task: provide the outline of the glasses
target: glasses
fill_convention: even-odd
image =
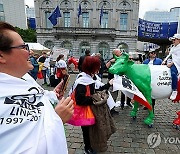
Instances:
[[[8,48],[10,49],[16,48],[20,49],[24,49],[28,51],[29,52],[30,52],[29,45],[28,44],[25,44],[21,45]]]
[[[155,52],[150,52],[150,54],[155,54]]]

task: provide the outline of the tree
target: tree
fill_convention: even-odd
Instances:
[[[32,29],[28,28],[30,29],[24,29],[26,30],[22,29],[18,28],[20,27],[15,27],[18,33],[22,38],[24,41],[25,42],[36,42],[37,40],[36,35],[36,31]]]

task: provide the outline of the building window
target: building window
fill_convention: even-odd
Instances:
[[[101,21],[101,28],[108,28],[108,12],[103,12],[103,15]]]
[[[70,12],[65,12],[63,13],[64,19],[64,27],[70,27]]]
[[[86,50],[89,50],[90,52],[90,44],[87,42],[83,42],[80,44],[80,48],[79,52],[80,56],[84,55]]]
[[[120,16],[120,30],[127,30],[127,22],[128,14],[126,13],[121,13]]]
[[[72,46],[71,42],[67,41],[62,42],[62,46],[61,44],[62,48],[63,48],[67,49],[72,50]]]
[[[83,27],[88,28],[89,26],[89,13],[87,12],[83,12],[82,15]]]
[[[5,17],[4,16],[0,16],[0,21],[5,21]]]
[[[4,12],[3,4],[0,4],[0,12]]]
[[[128,49],[128,45],[125,43],[120,43],[118,46],[118,47],[121,51],[129,53],[127,52],[129,52]]]
[[[109,50],[110,50],[109,46],[106,42],[102,42],[98,45],[99,49],[99,52],[103,58],[105,60],[109,59],[109,52],[110,54]]]
[[[46,28],[52,28],[53,26],[49,19],[48,19],[51,14],[51,12],[45,12],[45,16],[46,24]]]
[[[52,50],[54,46],[54,43],[50,40],[48,40],[44,42],[44,46]]]

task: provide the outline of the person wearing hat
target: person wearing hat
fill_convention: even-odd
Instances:
[[[148,58],[144,60],[143,64],[154,65],[161,65],[162,63],[162,59],[158,58],[157,57],[154,49],[150,49],[148,54]]]
[[[149,53],[147,54],[149,54],[147,59],[144,60],[143,64],[154,65],[161,65],[162,63],[162,59],[156,57],[156,54],[154,49],[150,49]],[[155,100],[156,99],[152,99],[152,106],[154,112]],[[147,109],[145,106],[144,109]]]
[[[169,38],[170,41],[172,41],[174,46],[170,49],[169,55],[167,56],[163,62],[164,65],[170,57],[172,58],[172,62],[167,64],[167,67],[169,67],[171,71],[172,85],[172,93],[170,97],[171,100],[175,100],[177,95],[177,89],[178,77],[177,77],[180,72],[180,34],[174,34],[174,36]]]

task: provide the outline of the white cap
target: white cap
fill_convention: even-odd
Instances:
[[[149,53],[154,52],[155,52],[155,49],[151,49],[150,48]]]
[[[174,34],[174,36],[169,38],[170,42],[171,41],[175,39],[180,39],[180,34]]]
[[[51,53],[49,52],[47,52],[48,57]]]

